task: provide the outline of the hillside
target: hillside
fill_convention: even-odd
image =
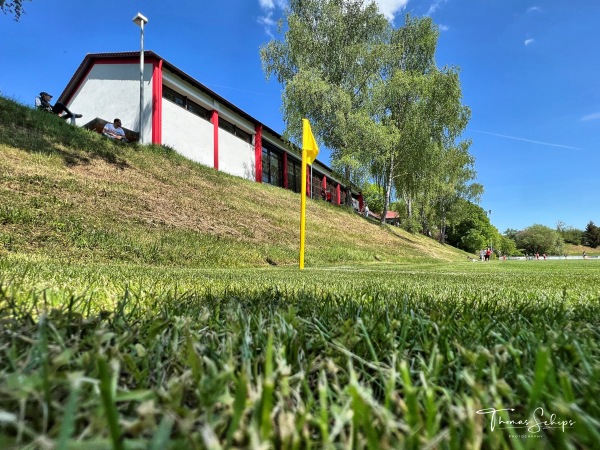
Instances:
[[[36,111],[0,97],[0,254],[8,252],[63,260],[130,263],[200,267],[248,267],[272,264],[282,265],[297,264],[299,240],[299,195],[293,192],[237,178],[190,161],[168,148],[160,146],[128,146],[115,144],[92,132],[71,126],[54,116]],[[310,199],[307,204],[306,266],[333,265],[382,261],[387,262],[446,261],[466,259],[464,253],[419,235],[413,235],[394,227],[381,228],[350,211]]]

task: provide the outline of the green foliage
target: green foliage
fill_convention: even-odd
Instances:
[[[596,226],[592,220],[587,224],[586,229],[583,233],[582,240],[584,244],[588,246],[593,248],[597,248],[600,244],[600,227]]]
[[[514,256],[518,256],[523,255],[521,251],[517,249],[515,241],[511,238],[505,235],[500,235],[498,244],[496,249],[500,255]]]
[[[63,448],[177,449],[182,448],[526,448],[532,440],[537,448],[597,448],[600,443],[596,418],[600,416],[600,348],[597,337],[600,313],[599,271],[589,270],[590,261],[548,261],[541,265],[515,261],[488,264],[462,263],[447,265],[383,265],[346,269],[197,270],[105,264],[77,264],[10,257],[0,261],[0,362],[0,440],[3,448]],[[502,420],[526,420],[541,406],[545,417],[574,422],[568,427],[518,431],[529,438],[513,438],[511,430],[492,429],[489,417],[476,414],[484,408],[512,408]]]
[[[557,224],[557,232],[559,232],[563,239],[565,243],[576,245],[581,245],[584,240],[584,231],[568,226],[562,222],[560,220]]]
[[[519,249],[523,249],[527,253],[532,254],[537,253],[542,254],[542,253],[558,255],[562,255],[564,242],[562,238],[558,232],[548,227],[539,224],[535,224],[525,229],[520,231],[516,235],[516,244]]]
[[[362,194],[365,202],[368,206],[370,211],[379,214],[383,211],[384,201],[384,194],[381,187],[376,185],[372,183],[365,183],[362,190]]]
[[[434,57],[439,32],[430,18],[407,17],[402,27],[394,29],[378,11],[375,3],[364,0],[296,0],[290,2],[287,19],[288,29],[282,41],[273,40],[260,49],[263,68],[268,77],[274,75],[283,86],[283,110],[287,136],[299,141],[301,134],[301,118],[306,117],[311,120],[316,136],[331,149],[336,168],[350,180],[363,180],[365,168],[384,192],[381,213],[386,213],[393,198],[393,189],[413,202],[420,201],[421,216],[432,215],[432,221],[444,221],[449,204],[457,197],[467,197],[468,183],[474,176],[473,159],[468,153],[469,141],[457,141],[468,121],[471,112],[461,104],[461,91],[457,68],[436,68]],[[425,212],[427,204],[435,204],[435,209]],[[412,210],[409,204],[408,215],[412,223]],[[423,222],[422,228],[429,230],[429,226]]]
[[[449,216],[448,234],[447,243],[448,243],[471,253],[477,253],[482,249],[490,247],[496,250],[501,243],[501,237],[498,231],[490,222],[487,213],[479,206],[465,200],[459,199],[453,205],[452,210]]]
[[[23,5],[23,3],[31,0],[0,0],[0,10],[5,14],[10,14],[14,15],[15,20],[18,21],[25,12]]]

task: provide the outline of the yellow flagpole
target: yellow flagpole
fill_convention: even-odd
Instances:
[[[306,184],[307,180],[306,169],[306,151],[304,148],[302,151],[301,174],[301,210],[300,233],[300,246],[299,267],[301,270],[304,269],[305,237],[306,225]]]

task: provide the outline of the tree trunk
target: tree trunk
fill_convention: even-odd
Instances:
[[[394,167],[394,158],[392,153],[389,170],[387,182],[385,187],[386,193],[385,191],[383,210],[381,215],[381,219],[380,224],[383,225],[386,223],[385,219],[386,219],[388,208],[390,201],[391,194],[392,182]]]

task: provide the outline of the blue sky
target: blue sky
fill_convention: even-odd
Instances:
[[[490,213],[491,222],[502,232],[508,228],[522,229],[535,223],[555,227],[558,220],[582,230],[590,220],[600,225],[600,144],[600,60],[597,55],[600,44],[600,2],[596,0],[479,0],[466,2],[457,0],[377,0],[381,10],[395,26],[400,26],[406,13],[431,16],[441,30],[436,60],[439,66],[460,66],[464,101],[472,110],[472,119],[463,137],[473,140],[471,152],[475,157],[478,180],[486,189],[480,205]],[[275,80],[266,81],[259,59],[259,46],[278,36],[275,24],[282,16],[285,0],[222,0],[218,2],[187,0],[168,2],[153,0],[127,0],[118,2],[69,0],[35,0],[26,3],[26,13],[17,24],[11,16],[0,15],[3,44],[0,48],[0,92],[30,106],[38,92],[45,90],[58,97],[87,53],[139,50],[139,28],[131,21],[138,11],[150,19],[145,29],[145,49],[154,51],[276,131],[283,132],[280,108],[280,87]],[[329,153],[323,150],[318,158],[329,165]]]

